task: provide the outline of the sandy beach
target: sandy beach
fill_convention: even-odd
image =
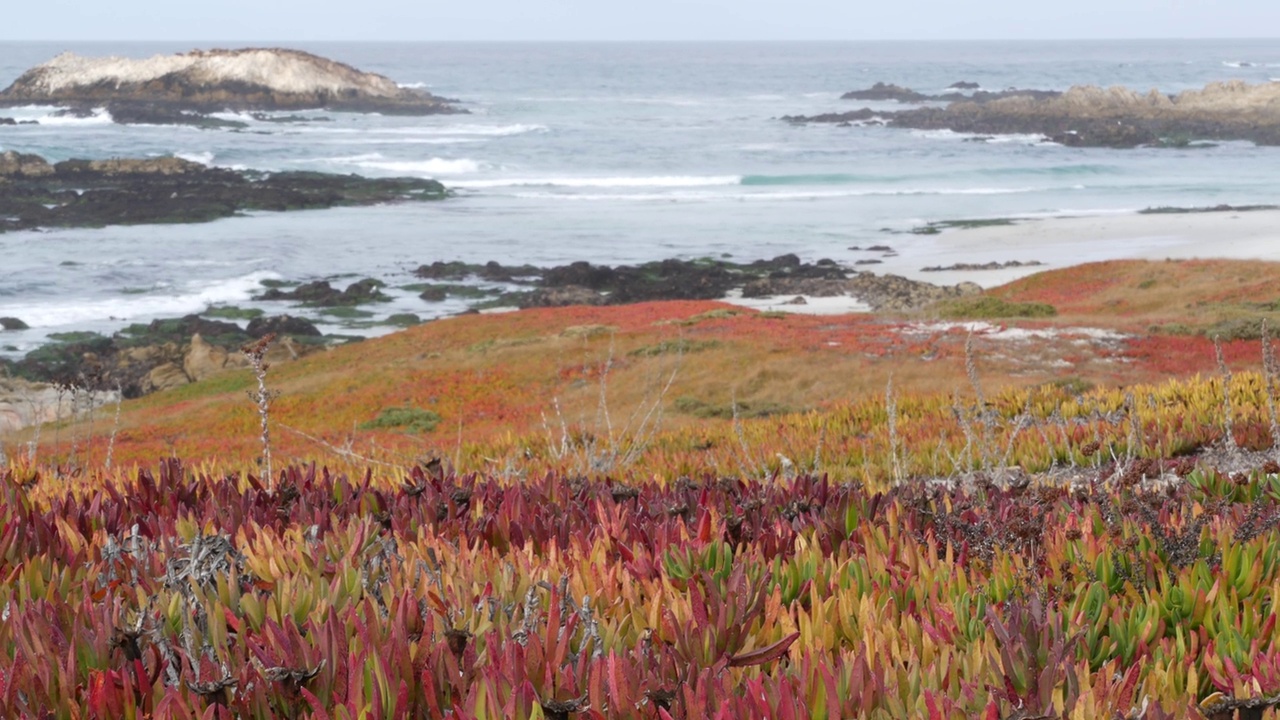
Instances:
[[[892,253],[866,251],[866,258],[880,261],[858,267],[880,274],[892,274],[945,286],[971,282],[989,289],[1035,273],[1092,262],[1122,259],[1211,258],[1280,261],[1280,210],[1134,214],[1018,220],[1012,225],[946,229],[936,235],[911,236],[910,243],[884,242]],[[725,301],[759,310],[828,315],[871,311],[865,303],[853,297],[807,297],[799,304],[795,295],[746,299],[735,293]],[[1012,261],[1041,263],[990,270],[960,270],[926,271],[922,268]]]
[[[878,273],[891,273],[939,284],[953,284],[970,281],[989,288],[1038,272],[1091,262],[1120,259],[1209,258],[1280,260],[1280,210],[1259,210],[1162,214],[1137,214],[1021,220],[1012,225],[946,230],[936,235],[922,236],[902,245],[897,257],[884,257],[882,263],[867,267]],[[921,272],[921,268],[966,263],[1006,262],[1011,261],[1038,261],[1044,264],[994,270]]]

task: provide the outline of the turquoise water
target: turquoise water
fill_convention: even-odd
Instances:
[[[210,303],[245,303],[263,277],[305,280],[339,274],[372,275],[405,285],[411,268],[434,259],[549,264],[584,259],[607,263],[712,255],[748,260],[789,252],[852,263],[851,245],[886,241],[884,229],[905,230],[928,221],[963,218],[1124,213],[1152,206],[1276,203],[1279,149],[1232,143],[1209,149],[1074,150],[1015,135],[983,142],[946,132],[788,125],[776,117],[853,109],[867,104],[839,100],[839,94],[883,80],[934,93],[964,79],[994,90],[1012,86],[1055,90],[1084,83],[1177,91],[1232,77],[1258,82],[1280,77],[1280,44],[1273,41],[1144,41],[1134,42],[744,44],[304,44],[299,47],[463,101],[471,115],[416,118],[324,114],[333,121],[298,124],[252,123],[248,132],[114,126],[106,116],[85,120],[51,119],[48,108],[3,109],[0,114],[43,121],[37,126],[0,127],[0,147],[62,158],[174,154],[222,166],[436,177],[459,191],[449,203],[253,216],[204,225],[22,233],[0,236],[0,314],[22,317],[35,329],[5,336],[0,346],[25,349],[49,332],[88,328],[109,331],[129,322],[200,310]],[[63,50],[139,57],[189,49],[185,44],[0,44],[0,86]],[[407,292],[379,312],[416,312],[425,317],[460,310],[456,303],[427,304]],[[913,237],[894,235],[894,246],[909,258]]]

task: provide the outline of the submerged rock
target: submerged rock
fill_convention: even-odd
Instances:
[[[882,101],[895,101],[903,103],[917,103],[927,101],[930,97],[910,89],[893,84],[888,84],[881,82],[877,82],[870,88],[863,90],[851,91],[841,95],[842,99],[851,100]]]
[[[344,290],[340,291],[332,287],[328,281],[315,281],[303,284],[290,291],[272,288],[256,299],[269,301],[284,300],[302,302],[310,305],[328,307],[349,306],[388,299],[379,289],[384,284],[380,281],[367,278],[351,284]]]

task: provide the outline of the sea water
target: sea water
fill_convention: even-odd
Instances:
[[[951,132],[788,124],[780,116],[899,106],[840,100],[841,93],[885,81],[936,94],[957,81],[976,82],[989,91],[1011,87],[1064,90],[1074,84],[1121,85],[1172,93],[1229,78],[1261,83],[1280,76],[1280,42],[1233,41],[527,44],[294,44],[299,47],[459,101],[470,114],[415,118],[308,111],[299,114],[328,121],[273,123],[227,113],[250,126],[241,131],[114,125],[105,110],[89,118],[58,118],[46,106],[0,110],[0,115],[40,124],[0,127],[0,148],[62,159],[174,155],[213,166],[438,178],[457,193],[445,202],[248,215],[200,225],[119,227],[0,234],[0,315],[22,318],[33,330],[0,336],[0,354],[23,353],[57,331],[113,329],[227,304],[301,313],[323,321],[325,331],[371,334],[387,331],[276,304],[253,303],[265,280],[331,280],[337,286],[365,276],[386,280],[395,302],[373,308],[377,317],[404,311],[430,318],[465,309],[460,299],[430,304],[402,287],[413,282],[411,269],[434,260],[549,265],[581,260],[610,264],[708,256],[747,261],[789,253],[850,263],[866,256],[850,247],[889,243],[899,254],[888,269],[905,273],[928,264],[927,250],[935,241],[905,231],[938,220],[1128,213],[1155,206],[1276,203],[1280,149],[1228,142],[1209,148],[1116,150],[1067,148],[1030,136],[973,137]],[[119,43],[0,43],[0,87],[59,52],[140,57],[192,49],[186,44]]]

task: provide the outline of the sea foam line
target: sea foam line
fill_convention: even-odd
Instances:
[[[151,294],[119,297],[115,296],[90,299],[46,300],[30,304],[0,306],[0,315],[19,317],[33,328],[57,327],[116,319],[121,320],[160,316],[182,315],[204,311],[209,305],[240,302],[250,299],[260,288],[263,279],[281,279],[280,274],[270,271],[257,271],[246,275],[208,283],[188,283],[185,287],[186,292],[177,294]]]

